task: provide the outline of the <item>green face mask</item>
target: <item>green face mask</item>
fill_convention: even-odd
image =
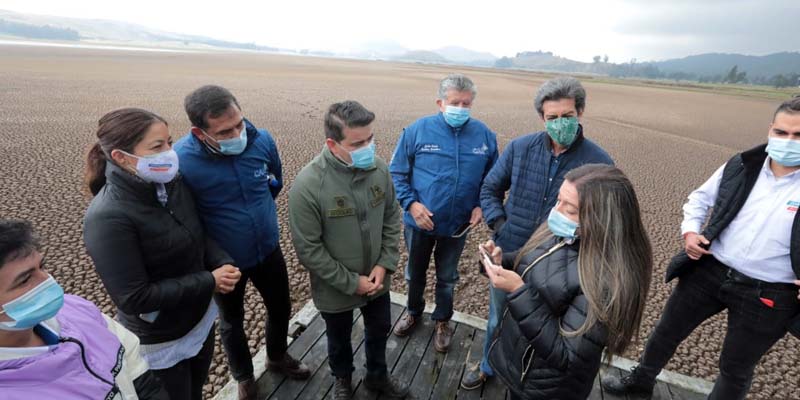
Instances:
[[[577,117],[562,117],[555,119],[546,121],[545,124],[546,129],[550,137],[561,146],[568,147],[576,140],[579,125]]]

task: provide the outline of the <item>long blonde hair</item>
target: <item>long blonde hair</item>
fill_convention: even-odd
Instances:
[[[637,336],[645,306],[652,275],[652,248],[641,218],[640,208],[633,186],[623,172],[612,166],[597,164],[587,164],[568,172],[564,179],[576,186],[579,197],[579,219],[580,223],[578,269],[580,285],[588,303],[587,317],[583,325],[575,331],[567,332],[562,327],[561,334],[565,336],[580,336],[593,328],[596,323],[601,322],[608,330],[606,357],[621,355]],[[532,236],[520,251],[515,264],[519,265],[521,257],[553,237],[545,222]]]

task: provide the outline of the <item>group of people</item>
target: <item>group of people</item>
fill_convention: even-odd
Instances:
[[[602,361],[622,354],[638,335],[653,270],[652,250],[633,185],[602,148],[585,136],[582,122],[587,92],[575,78],[556,78],[542,84],[533,105],[546,130],[514,138],[499,156],[495,132],[471,115],[478,89],[467,76],[452,73],[439,83],[436,113],[419,119],[404,129],[389,164],[376,156],[375,114],[354,100],[332,104],[324,115],[322,151],[297,174],[288,196],[290,234],[298,260],[309,272],[312,298],[326,325],[328,360],[333,378],[332,397],[343,400],[352,397],[353,351],[351,341],[353,310],[360,309],[364,324],[366,371],[363,386],[386,397],[404,398],[410,387],[390,374],[385,355],[388,335],[411,336],[423,318],[427,270],[432,258],[435,269],[434,350],[444,353],[451,347],[454,292],[459,276],[458,267],[469,230],[484,221],[494,233],[476,249],[482,272],[488,277],[489,315],[481,364],[465,372],[460,387],[472,391],[497,376],[515,399],[580,399],[588,397]],[[191,92],[183,102],[192,130],[173,145],[167,121],[152,112],[131,107],[112,111],[98,120],[97,141],[87,155],[85,187],[94,196],[84,218],[84,243],[102,282],[117,309],[116,320],[104,315],[89,301],[67,294],[47,271],[43,252],[30,222],[0,219],[0,398],[200,399],[214,351],[214,330],[217,320],[231,374],[238,383],[238,399],[257,399],[259,395],[245,329],[244,289],[250,280],[269,311],[265,323],[267,369],[294,379],[309,379],[311,369],[286,351],[291,306],[287,268],[280,245],[276,200],[285,183],[277,145],[268,131],[253,126],[235,96],[224,87],[208,85]],[[658,375],[682,340],[703,321],[727,308],[728,324],[712,399],[744,399],[760,357],[788,331],[800,336],[800,309],[796,281],[800,275],[800,222],[800,97],[781,103],[773,117],[766,144],[736,155],[688,198],[681,228],[686,248],[670,262],[667,279],[679,278],[638,365],[628,376],[603,378],[603,388],[616,394],[649,395]],[[389,287],[400,258],[401,233],[409,256],[404,270],[408,288],[407,311],[392,329]]]

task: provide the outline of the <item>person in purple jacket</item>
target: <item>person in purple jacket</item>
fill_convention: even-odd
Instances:
[[[65,295],[63,289],[44,268],[44,257],[30,223],[26,221],[0,219],[0,399],[170,399],[160,381],[148,369],[148,365],[138,352],[139,342],[135,335],[105,315],[92,303],[77,296]]]

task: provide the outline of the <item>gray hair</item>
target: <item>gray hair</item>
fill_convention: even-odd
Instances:
[[[534,102],[536,110],[541,117],[544,117],[543,107],[543,103],[547,101],[555,101],[563,99],[574,99],[576,110],[580,115],[585,108],[586,98],[586,94],[585,90],[579,81],[572,77],[559,77],[547,81],[541,85],[536,95]]]
[[[470,91],[474,100],[477,94],[477,87],[469,78],[462,74],[450,74],[443,79],[440,83],[438,91],[438,98],[442,100],[446,100],[448,90],[455,90],[459,92]]]

